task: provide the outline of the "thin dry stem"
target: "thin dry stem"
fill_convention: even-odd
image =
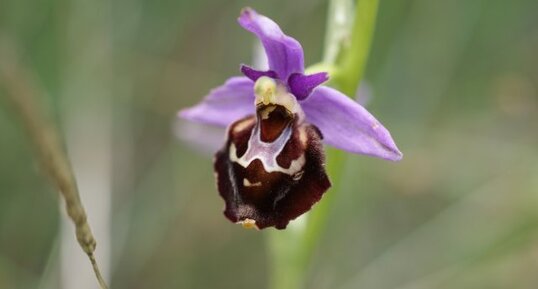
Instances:
[[[101,288],[105,289],[107,286],[105,281],[100,272],[97,262],[93,253],[89,253],[88,256],[91,262],[92,266],[93,269],[99,284]]]
[[[4,88],[6,98],[10,101],[23,124],[34,146],[36,155],[43,170],[48,176],[65,200],[65,207],[68,215],[74,223],[76,231],[76,237],[83,251],[88,255],[101,289],[108,288],[102,277],[94,255],[96,241],[87,222],[87,217],[79,196],[78,189],[70,163],[54,126],[39,104],[37,97],[42,95],[37,88],[30,74],[17,63],[17,56],[14,49],[8,46],[8,42],[3,37],[0,48],[0,83]]]

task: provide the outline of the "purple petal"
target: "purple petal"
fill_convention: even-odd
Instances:
[[[315,88],[330,78],[326,72],[317,73],[310,75],[306,75],[298,73],[291,74],[288,80],[288,84],[290,88],[292,94],[295,95],[298,100],[303,100],[307,98]]]
[[[252,68],[246,65],[241,65],[241,72],[247,77],[254,82],[259,78],[263,76],[266,76],[275,79],[277,79],[277,74],[273,71],[270,70],[266,71],[259,71]]]
[[[307,120],[319,128],[323,136],[326,143],[335,147],[349,152],[363,154],[393,161],[397,161],[402,158],[402,154],[396,146],[388,130],[378,121],[363,107],[337,90],[324,86],[320,86],[305,100],[300,103],[306,115]]]
[[[282,81],[286,81],[289,75],[293,73],[303,73],[304,69],[304,59],[302,47],[298,41],[284,34],[277,24],[269,18],[259,14],[254,10],[250,8],[244,8],[238,20],[240,25],[247,30],[255,34],[260,40],[265,49],[268,58],[270,70],[275,71]]]
[[[214,89],[198,104],[190,108],[184,109],[179,112],[178,116],[188,120],[225,127],[237,120],[255,112],[254,105],[254,98],[253,83],[249,78],[241,76],[242,77],[233,77],[229,79],[221,86]]]

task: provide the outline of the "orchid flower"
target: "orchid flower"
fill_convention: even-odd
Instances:
[[[273,226],[283,230],[290,221],[305,213],[318,201],[331,185],[325,169],[324,143],[349,152],[377,157],[397,162],[402,156],[387,129],[359,104],[337,90],[323,85],[329,78],[328,72],[305,75],[303,49],[298,41],[284,34],[275,22],[249,8],[244,8],[238,19],[240,25],[260,39],[268,58],[269,70],[261,71],[242,64],[240,69],[244,76],[231,77],[221,86],[214,89],[198,105],[179,111],[179,117],[188,120],[227,128],[227,139],[223,147],[216,153],[214,164],[218,190],[225,203],[224,215],[233,222],[260,229]]]

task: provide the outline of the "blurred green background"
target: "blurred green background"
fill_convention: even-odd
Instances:
[[[450,288],[538,288],[538,0],[517,0],[389,1],[380,1],[377,28],[366,74],[374,95],[368,109],[390,130],[405,158],[399,164],[350,154],[343,179],[334,204],[328,228],[310,266],[307,288],[415,289]],[[38,84],[43,102],[59,125],[72,158],[91,225],[104,228],[96,231],[98,250],[108,248],[101,259],[112,288],[266,288],[268,272],[264,231],[245,230],[222,217],[223,204],[214,186],[211,157],[176,139],[173,129],[177,110],[195,103],[212,88],[238,72],[238,64],[251,62],[254,38],[235,23],[241,7],[250,6],[278,21],[285,32],[302,42],[308,65],[321,60],[327,5],[326,0],[267,1],[149,0],[82,1],[52,0],[0,0],[0,41],[14,42],[22,62]],[[27,137],[15,113],[4,97],[0,97],[0,289],[60,288],[68,275],[62,268],[62,228],[63,211],[59,210],[58,195],[39,171]],[[76,272],[91,272],[91,267],[84,261],[81,266],[66,265]],[[97,288],[94,279],[75,288]],[[6,93],[0,82],[0,94]]]

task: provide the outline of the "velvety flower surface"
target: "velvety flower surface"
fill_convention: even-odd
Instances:
[[[265,49],[269,64],[269,71],[260,71],[245,65],[240,66],[244,76],[231,77],[221,86],[214,89],[196,106],[180,111],[179,116],[189,120],[228,128],[227,139],[223,148],[217,152],[214,164],[219,192],[226,204],[224,213],[231,221],[260,229],[271,226],[282,229],[292,220],[310,209],[331,185],[324,169],[324,156],[322,142],[346,151],[396,161],[402,157],[387,129],[359,104],[335,89],[322,85],[328,78],[328,73],[304,74],[304,57],[302,48],[299,42],[283,33],[277,24],[268,18],[258,14],[253,9],[245,8],[238,19],[240,25],[257,36]]]

